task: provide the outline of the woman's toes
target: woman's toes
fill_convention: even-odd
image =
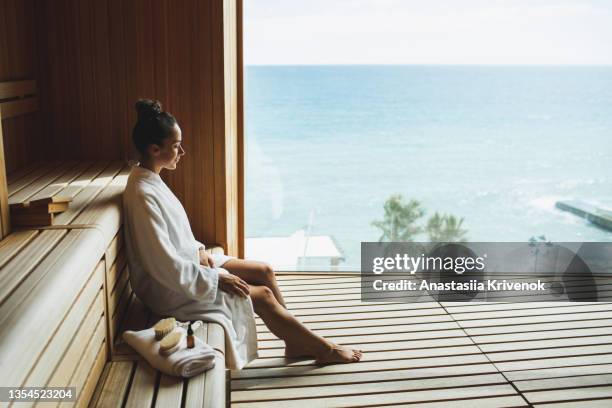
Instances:
[[[361,355],[358,354],[357,351],[348,347],[345,347],[334,345],[334,347],[323,355],[317,357],[316,362],[320,364],[347,363],[356,362],[361,359]]]

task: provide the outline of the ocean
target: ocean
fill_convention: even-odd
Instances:
[[[245,71],[245,122],[246,156],[245,216],[247,237],[287,236],[304,227],[313,235],[331,235],[345,255],[342,269],[359,270],[361,241],[377,241],[381,233],[371,223],[384,217],[383,204],[392,193],[419,200],[426,212],[421,224],[435,211],[463,217],[468,241],[527,241],[530,237],[544,235],[551,241],[612,241],[612,234],[568,213],[555,209],[556,200],[579,199],[608,209],[612,203],[612,66],[353,66],[246,66]],[[415,238],[426,241],[425,234]]]

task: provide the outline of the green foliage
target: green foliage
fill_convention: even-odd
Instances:
[[[413,242],[416,236],[423,232],[427,233],[430,242],[465,242],[467,230],[462,228],[464,218],[459,219],[453,215],[447,214],[441,215],[437,212],[429,218],[424,228],[417,225],[417,221],[424,216],[425,212],[419,201],[412,199],[407,202],[405,202],[401,194],[394,194],[387,199],[384,205],[384,220],[371,222],[373,226],[381,230],[380,242]]]
[[[440,215],[437,211],[434,215],[429,218],[425,229],[429,237],[429,242],[465,242],[467,230],[461,228],[464,220],[464,218],[459,219],[453,215],[447,214]]]
[[[384,205],[384,219],[381,221],[375,221],[371,224],[380,229],[382,234],[379,240],[381,242],[385,241],[396,242],[412,242],[415,235],[419,234],[423,229],[419,226],[415,225],[416,221],[423,216],[425,212],[417,200],[411,200],[406,203],[400,194],[396,194],[389,197]]]

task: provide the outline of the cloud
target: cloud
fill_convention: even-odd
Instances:
[[[394,63],[439,63],[574,64],[612,64],[612,14],[606,2],[570,0],[561,1],[545,0],[467,0],[457,1],[369,0],[289,1],[258,0],[245,2],[245,61],[249,64]]]

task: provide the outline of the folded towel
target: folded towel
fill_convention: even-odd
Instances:
[[[165,356],[160,354],[159,343],[155,338],[155,333],[153,328],[137,331],[125,331],[122,336],[124,340],[151,364],[151,366],[168,375],[188,378],[196,375],[213,367],[215,363],[215,351],[196,336],[194,336],[195,343],[192,349],[187,348],[185,340],[186,336],[186,332],[183,327],[179,326],[174,330],[182,330],[184,335],[183,339],[179,345],[177,351]]]

